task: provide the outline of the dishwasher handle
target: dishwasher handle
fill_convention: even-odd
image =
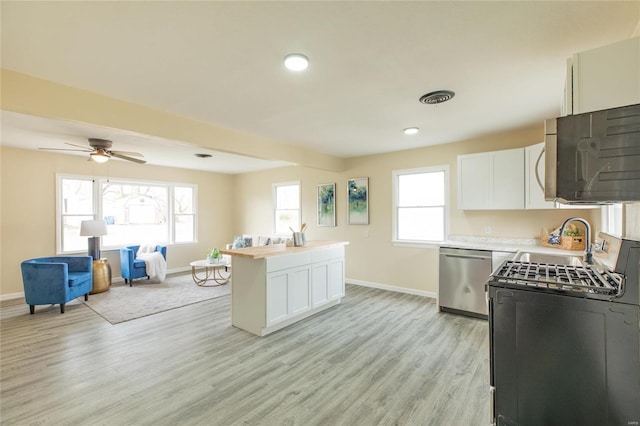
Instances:
[[[447,257],[463,259],[478,260],[491,260],[491,257],[476,255],[463,255],[447,254],[443,254],[443,256]]]

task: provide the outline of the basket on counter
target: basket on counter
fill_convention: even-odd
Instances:
[[[560,244],[548,244],[549,237],[549,233],[543,233],[541,237],[541,245],[545,247],[561,249],[568,250],[585,250],[586,243],[585,242],[585,236],[561,236],[560,240]]]

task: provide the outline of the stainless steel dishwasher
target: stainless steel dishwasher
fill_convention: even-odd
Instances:
[[[477,250],[446,247],[440,247],[439,254],[439,287],[438,300],[439,310],[486,319],[488,315],[488,309],[485,290],[485,285],[492,271],[492,252],[488,250]]]

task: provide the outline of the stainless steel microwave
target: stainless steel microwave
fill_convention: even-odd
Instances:
[[[640,201],[640,104],[557,118],[545,121],[545,199],[572,204],[604,204],[618,202]]]

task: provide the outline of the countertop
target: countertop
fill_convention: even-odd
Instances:
[[[581,250],[567,250],[541,246],[539,239],[518,239],[483,237],[475,237],[457,236],[439,244],[440,247],[447,247],[467,249],[484,250],[510,252],[526,251],[536,253],[547,253],[551,254],[579,256],[585,251]]]
[[[259,259],[269,257],[302,252],[312,250],[337,246],[348,245],[349,241],[312,240],[314,241],[307,241],[304,246],[294,246],[288,247],[283,244],[250,247],[237,249],[220,250],[221,253],[228,255],[255,259]]]

